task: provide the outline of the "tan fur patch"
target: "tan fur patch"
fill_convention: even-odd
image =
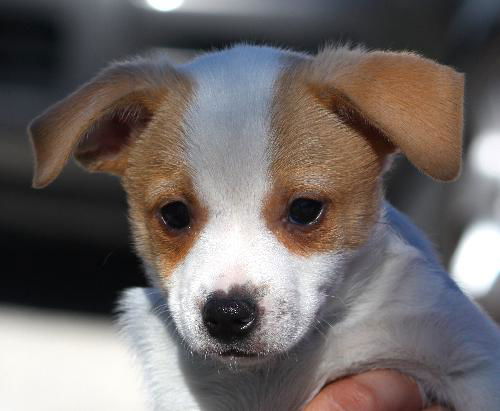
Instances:
[[[379,177],[383,166],[384,155],[393,149],[380,138],[368,138],[376,131],[336,114],[324,104],[320,90],[311,85],[308,75],[308,60],[292,65],[282,76],[279,82],[273,109],[272,127],[274,134],[271,151],[273,187],[264,208],[267,225],[292,252],[302,255],[358,246],[365,240],[378,216],[381,194]],[[290,201],[297,197],[315,198],[324,201],[326,208],[319,223],[309,227],[300,227],[287,222],[286,218]]]
[[[283,74],[278,84],[273,110],[272,170],[273,189],[267,200],[265,215],[268,226],[289,249],[298,254],[306,255],[311,253],[359,246],[365,240],[378,217],[381,199],[380,177],[387,154],[399,148],[415,166],[436,179],[449,180],[458,176],[461,162],[461,151],[463,76],[452,69],[410,53],[366,52],[360,49],[327,48],[313,58],[297,58],[288,61],[289,67]],[[325,209],[320,222],[306,227],[288,223],[286,217],[291,200],[298,197],[316,198],[324,201]]]
[[[139,137],[130,145],[127,169],[123,178],[123,183],[128,195],[131,222],[134,229],[136,247],[139,253],[148,263],[152,264],[161,277],[168,278],[173,270],[189,251],[207,220],[207,211],[198,200],[193,188],[189,169],[186,160],[184,141],[183,117],[192,95],[192,86],[189,79],[182,77],[169,87],[168,93],[163,98],[149,125]],[[182,200],[189,206],[192,219],[190,228],[181,232],[170,232],[160,219],[159,209],[168,202]]]
[[[192,81],[160,58],[138,59],[111,66],[67,98],[50,108],[31,124],[30,131],[36,157],[34,183],[35,187],[43,187],[55,179],[72,154],[89,170],[109,172],[121,176],[123,185],[127,191],[135,244],[140,256],[162,276],[168,277],[174,268],[190,249],[206,219],[206,212],[195,196],[185,158],[183,143],[183,118],[192,93]],[[191,229],[173,233],[162,222],[159,213],[161,206],[172,200],[181,200],[187,202],[192,215]],[[109,139],[110,133],[117,133],[118,140],[104,151],[102,141]],[[126,140],[119,138],[123,134]]]

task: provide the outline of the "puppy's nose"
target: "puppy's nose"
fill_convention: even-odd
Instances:
[[[214,297],[209,298],[203,308],[202,313],[203,321],[210,335],[222,342],[227,343],[244,338],[255,327],[256,321],[256,308],[254,303],[248,299],[225,297]]]

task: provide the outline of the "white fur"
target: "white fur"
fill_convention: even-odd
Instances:
[[[168,289],[168,297],[155,288],[129,290],[120,304],[123,311],[120,321],[145,370],[145,375],[154,410],[298,410],[327,382],[348,374],[374,368],[393,368],[412,376],[419,384],[426,398],[454,406],[457,411],[473,410],[484,411],[500,409],[500,335],[495,326],[465,297],[439,265],[432,249],[414,226],[389,206],[364,246],[354,252],[340,251],[302,257],[292,254],[266,227],[261,213],[264,197],[270,188],[268,146],[271,131],[269,116],[275,82],[281,72],[283,52],[271,48],[240,47],[205,56],[179,69],[190,75],[195,85],[194,99],[185,117],[187,159],[192,172],[196,193],[209,211],[209,220],[196,242],[162,288]],[[252,286],[262,291],[263,320],[257,340],[247,343],[257,345],[261,361],[222,363],[216,356],[223,349],[204,331],[199,308],[211,292],[228,289],[235,285]]]

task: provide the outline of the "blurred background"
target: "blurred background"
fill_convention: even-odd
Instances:
[[[50,187],[41,191],[31,189],[32,157],[25,129],[30,119],[88,79],[110,61],[152,49],[165,48],[175,61],[183,62],[202,50],[222,47],[238,41],[262,42],[313,52],[325,42],[349,42],[373,48],[415,51],[467,73],[465,145],[463,176],[456,184],[440,184],[420,175],[402,158],[387,178],[387,193],[391,202],[406,213],[427,233],[442,255],[442,259],[460,285],[496,319],[500,321],[500,114],[500,2],[496,0],[387,1],[371,0],[143,0],[0,0],[0,230],[2,264],[0,286],[0,410],[7,411],[32,409],[45,410],[140,410],[142,402],[137,376],[111,322],[114,302],[123,288],[145,284],[139,262],[133,254],[127,223],[125,198],[115,177],[87,174],[72,163]]]

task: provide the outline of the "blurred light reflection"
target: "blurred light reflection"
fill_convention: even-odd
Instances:
[[[486,177],[494,178],[500,180],[500,130],[490,130],[478,135],[472,144],[470,154],[470,159],[473,169]]]
[[[451,260],[451,274],[464,291],[475,298],[481,298],[488,294],[500,273],[500,224],[491,220],[477,222],[473,224],[466,230],[461,239]]]
[[[166,12],[171,11],[177,9],[183,5],[184,1],[185,0],[144,0],[145,5],[146,5],[150,8],[156,11],[162,12]]]

